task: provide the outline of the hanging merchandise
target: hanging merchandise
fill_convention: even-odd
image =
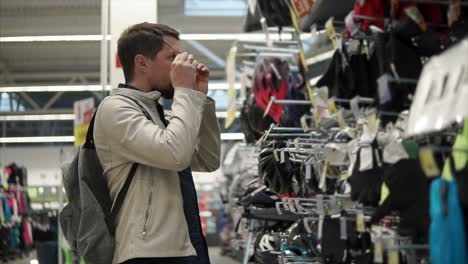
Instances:
[[[302,218],[292,225],[285,232],[289,235],[281,245],[281,250],[285,256],[294,258],[295,257],[319,257],[318,246],[318,238],[316,234],[312,232],[308,233],[304,225],[309,225]]]
[[[257,0],[255,8],[248,8],[244,26],[244,32],[250,32],[262,29],[262,25],[260,21],[263,17],[265,19],[265,23],[269,26],[287,27],[292,25],[291,18],[289,14],[289,10],[287,0],[279,0],[275,1],[263,0]],[[251,10],[254,9],[254,12]]]
[[[274,120],[268,115],[264,117],[264,111],[256,103],[255,97],[252,93],[245,101],[241,111],[240,119],[241,123],[241,128],[244,133],[247,142],[252,143],[259,139],[265,130],[269,128],[270,125],[274,123]]]
[[[431,185],[431,226],[430,230],[431,258],[431,263],[468,263],[468,257],[466,235],[466,226],[463,221],[463,216],[458,195],[458,186],[455,179],[448,183],[445,179],[436,179]]]
[[[384,1],[378,0],[358,0],[354,5],[354,23],[361,24],[360,29],[364,32],[368,31],[371,25],[376,26],[384,31],[384,16],[385,18],[384,9]]]
[[[278,257],[277,253],[280,249],[281,239],[279,236],[272,233],[264,233],[260,232],[256,240],[254,248],[255,248],[255,252],[254,257],[255,263],[265,264],[274,263],[276,262]]]
[[[307,98],[305,86],[305,80],[303,76],[300,72],[296,72],[290,71],[288,77],[288,87],[286,99],[289,100],[306,100]],[[282,126],[289,127],[296,127],[300,126],[300,118],[306,114],[309,113],[310,109],[309,107],[302,105],[284,105],[284,111],[281,118],[280,122]]]
[[[266,111],[272,96],[278,99],[286,99],[288,92],[288,76],[289,72],[288,65],[286,62],[279,59],[274,59],[272,60],[264,58],[256,67],[255,72],[255,78],[253,90],[255,98],[257,104],[264,113]],[[279,123],[282,115],[283,105],[273,105],[268,110],[268,115],[272,118],[275,123]]]
[[[386,169],[382,164],[378,164],[381,159],[378,149],[375,146],[370,148],[369,153],[373,156],[367,156],[366,153],[368,147],[361,148],[358,152],[353,171],[347,180],[351,187],[351,199],[359,202],[366,206],[377,206],[379,202],[381,194],[381,186],[383,181],[382,177],[384,172]],[[364,161],[369,160],[373,161],[369,166],[365,166]]]
[[[241,125],[247,141],[243,147],[251,149],[238,162],[252,165],[251,169],[238,171],[229,186],[232,196],[225,210],[232,217],[234,229],[229,247],[242,256],[243,263],[417,263],[468,263],[468,153],[467,68],[468,40],[462,38],[468,33],[464,17],[468,3],[457,1],[360,0],[347,2],[291,0],[288,4],[293,27],[262,28],[266,35],[292,33],[293,40],[267,40],[264,44],[237,42],[236,67],[249,80],[242,98]],[[315,58],[306,58],[301,38],[309,38],[314,47]],[[255,6],[258,12],[270,14],[271,8],[262,3]],[[281,25],[277,16],[271,16],[269,20]],[[300,34],[312,28],[312,35]]]
[[[468,110],[465,103],[462,98],[468,93],[466,86],[468,75],[467,55],[468,53],[468,40],[464,40],[457,45],[451,48],[439,56],[434,57],[425,66],[421,76],[410,112],[407,134],[412,135],[426,133],[433,131],[438,131],[463,118],[468,116]]]
[[[353,7],[355,0],[316,0],[313,5],[307,13],[307,15],[301,22],[300,26],[303,32],[311,32],[311,26],[318,23],[323,23],[331,17],[333,17],[338,20],[343,20],[348,13]]]
[[[383,181],[388,188],[389,194],[383,202],[377,208],[373,216],[373,222],[379,222],[384,216],[388,215],[393,211],[399,211],[401,219],[399,226],[399,234],[411,236],[414,241],[423,243],[427,240],[427,236],[429,228],[429,189],[428,180],[425,176],[421,168],[418,160],[412,159],[402,159],[396,163],[387,167],[382,174]]]
[[[31,212],[28,194],[26,190],[27,178],[27,170],[23,167],[21,167],[14,163],[5,167],[8,185],[7,187],[0,185],[0,259],[4,262],[21,258],[24,254],[28,254],[32,250],[33,244],[33,238],[29,223],[29,216]]]

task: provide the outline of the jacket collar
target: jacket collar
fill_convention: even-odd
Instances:
[[[159,91],[143,92],[132,86],[124,84],[119,84],[118,88],[116,88],[111,91],[111,95],[118,95],[120,94],[128,96],[135,98],[144,102],[153,103],[161,98],[161,94]]]

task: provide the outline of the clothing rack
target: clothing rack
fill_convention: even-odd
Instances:
[[[423,164],[412,154],[413,140],[417,150],[430,143],[429,147],[441,175],[442,171],[439,159],[446,158],[448,153],[468,153],[463,147],[436,144],[450,140],[440,138],[448,129],[435,130],[438,136],[424,135],[428,140],[405,135],[406,118],[403,114],[409,104],[414,103],[414,85],[418,91],[421,85],[420,78],[398,59],[388,62],[371,51],[385,39],[367,32],[360,32],[347,39],[343,39],[345,45],[334,45],[333,59],[321,82],[321,88],[305,87],[301,90],[307,95],[299,98],[288,95],[261,94],[261,101],[245,108],[260,107],[264,118],[254,117],[262,126],[249,123],[254,129],[264,131],[255,138],[258,151],[258,177],[249,196],[253,201],[242,208],[253,214],[245,214],[247,230],[243,235],[247,238],[244,259],[245,264],[252,243],[260,238],[281,237],[281,245],[286,247],[290,229],[294,229],[294,225],[280,233],[265,224],[261,232],[253,227],[269,221],[287,222],[288,227],[293,220],[296,225],[304,225],[307,234],[316,234],[321,250],[315,255],[294,256],[282,249],[277,249],[279,259],[285,263],[292,260],[305,263],[324,263],[320,255],[331,245],[322,244],[324,236],[339,232],[338,240],[345,245],[353,234],[359,239],[369,236],[368,247],[362,244],[358,250],[343,247],[348,262],[353,263],[354,253],[376,258],[373,242],[381,246],[382,258],[386,254],[402,259],[418,250],[418,260],[428,261],[432,245],[427,244],[428,229],[422,234],[403,235],[402,229],[420,230],[423,224],[430,221],[431,217],[413,208],[426,208],[426,204],[417,204],[418,195],[427,195],[421,184],[412,182],[413,178],[422,176]],[[379,30],[370,27],[370,32],[386,33],[394,29],[389,23],[396,19],[377,13],[368,12],[363,15],[356,14],[349,18],[368,22],[385,22]],[[276,51],[281,59],[289,51],[302,56],[300,48],[291,50],[283,47],[263,47],[245,44],[243,48],[261,53]],[[391,69],[385,81],[409,89],[391,90],[391,99],[382,96],[380,79],[387,69]],[[308,109],[291,122],[284,122],[283,118],[298,109]],[[405,42],[409,52],[414,51],[419,63],[424,60],[417,49],[421,46]],[[392,193],[405,192],[398,198],[406,200],[400,208],[394,207]],[[410,213],[417,214],[420,224],[409,224],[405,221]],[[394,52],[393,42],[381,47],[377,46],[377,51]],[[399,2],[438,4],[448,4],[448,1],[404,1]],[[335,20],[330,24],[343,29],[346,25],[345,21]],[[300,26],[314,15],[310,13],[298,19]],[[435,21],[425,21],[428,26],[448,27]],[[427,123],[437,123],[441,116],[425,119]],[[298,35],[302,32],[298,28],[287,30]],[[325,225],[334,231],[321,234]],[[396,184],[400,177],[405,177],[409,181]],[[457,131],[451,137],[453,141],[461,135]],[[340,31],[335,34],[330,30],[330,35],[341,37]],[[351,48],[352,53],[347,53],[342,47]],[[268,197],[272,198],[266,206],[263,202]],[[404,168],[397,167],[405,163],[411,164]],[[434,94],[445,93],[437,88]],[[390,194],[385,196],[385,184]],[[322,21],[315,21],[317,29]],[[323,86],[328,86],[328,91],[321,90]],[[252,89],[255,99],[258,92]],[[254,232],[260,232],[256,240]],[[468,2],[464,1],[461,6],[467,6]],[[351,99],[359,94],[365,96]],[[427,116],[429,112],[417,113]],[[261,199],[255,201],[257,193]],[[448,83],[455,82],[449,78]],[[249,67],[258,64],[250,63]],[[343,44],[337,40],[335,44]],[[268,91],[275,91],[269,87]]]

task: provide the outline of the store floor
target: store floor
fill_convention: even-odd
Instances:
[[[240,263],[228,257],[221,256],[220,253],[220,248],[216,247],[210,247],[209,250],[211,262],[213,264],[238,264]],[[38,262],[34,262],[35,258],[35,254],[32,254],[31,258],[26,258],[19,260],[11,262],[8,262],[8,264],[38,264]]]

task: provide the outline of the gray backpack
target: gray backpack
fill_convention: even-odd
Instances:
[[[72,162],[62,167],[63,180],[66,193],[69,202],[60,213],[60,226],[67,241],[72,250],[75,254],[84,258],[87,264],[111,264],[113,259],[115,247],[114,235],[115,229],[115,225],[114,221],[122,205],[138,166],[137,162],[133,164],[124,185],[117,196],[114,206],[112,208],[112,201],[106,179],[103,173],[103,169],[98,158],[95,147],[93,136],[94,123],[96,112],[92,118],[87,134],[86,141],[79,149]],[[125,96],[138,104],[147,118],[152,120],[148,112],[143,108],[139,102],[129,97]]]

